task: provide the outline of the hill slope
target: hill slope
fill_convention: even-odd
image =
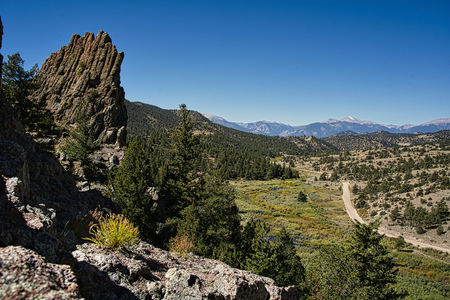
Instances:
[[[261,154],[267,156],[273,157],[285,154],[291,155],[295,155],[313,152],[335,151],[335,147],[319,139],[312,137],[292,137],[286,138],[274,136],[259,135],[241,131],[213,123],[200,113],[192,111],[191,116],[195,131],[203,134],[202,139],[204,143],[210,146],[245,150]],[[147,135],[153,132],[162,131],[177,127],[179,118],[176,110],[166,110],[155,106],[137,102],[126,101],[126,105],[129,117],[128,122],[128,132],[130,137],[142,135]]]

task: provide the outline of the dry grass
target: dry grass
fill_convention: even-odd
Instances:
[[[169,246],[170,251],[182,256],[185,257],[191,252],[194,251],[195,247],[193,240],[193,237],[189,236],[187,233],[177,234],[177,236],[170,241]]]
[[[78,217],[70,222],[71,226],[76,236],[81,239],[88,237],[89,237],[91,227],[97,224],[99,224],[99,220],[102,218],[103,214],[100,207],[99,207],[92,210],[87,213],[87,214],[82,217]]]

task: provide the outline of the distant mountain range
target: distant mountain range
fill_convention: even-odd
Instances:
[[[293,126],[281,123],[261,121],[250,123],[240,123],[230,122],[221,117],[210,114],[204,114],[204,116],[214,123],[246,132],[271,136],[279,136],[283,137],[290,136],[313,136],[318,138],[341,134],[348,135],[355,134],[370,133],[380,131],[384,131],[392,133],[416,133],[420,132],[425,133],[436,132],[442,130],[450,130],[450,118],[437,119],[420,125],[386,125],[378,124],[372,121],[360,120],[354,117],[348,116],[340,120],[330,119],[320,122],[312,123],[307,125]]]

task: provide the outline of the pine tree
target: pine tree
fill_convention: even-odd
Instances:
[[[120,166],[112,170],[109,175],[109,183],[110,187],[109,192],[111,199],[120,206],[123,215],[135,225],[139,227],[141,234],[149,240],[153,240],[155,235],[156,213],[156,204],[149,192],[149,188],[152,184],[149,179],[150,175],[149,163],[142,148],[140,148],[137,142],[131,142],[128,146],[125,157],[122,161]]]
[[[273,275],[270,276],[281,286],[286,286],[295,285],[299,288],[304,281],[305,277],[305,270],[300,258],[296,253],[294,242],[292,235],[284,226],[275,237],[275,238],[271,245],[274,256],[274,264]]]
[[[192,123],[187,109],[185,104],[181,104],[179,112],[181,116],[179,125],[173,131],[171,135],[170,151],[172,156],[169,162],[168,171],[167,175],[168,179],[166,184],[163,188],[164,194],[168,201],[168,209],[171,210],[168,214],[174,217],[179,217],[181,212],[187,207],[199,199],[199,193],[202,183],[199,173],[198,164],[199,166],[199,139],[194,134],[192,128]]]
[[[355,223],[353,233],[350,238],[349,245],[349,254],[353,262],[352,267],[354,273],[357,280],[357,285],[354,291],[354,297],[358,299],[391,299],[395,298],[395,294],[389,285],[395,282],[396,273],[393,269],[393,260],[386,248],[381,242],[382,236],[377,233],[377,224],[373,224],[367,225],[359,223]]]
[[[242,234],[242,251],[245,262],[243,262],[243,268],[259,275],[265,276],[269,276],[274,268],[274,262],[272,258],[272,250],[269,242],[267,239],[268,229],[265,225],[250,219],[244,227]]]
[[[393,260],[389,253],[381,242],[382,236],[376,232],[377,224],[372,224],[368,225],[356,223],[352,234],[347,245],[331,245],[323,247],[322,249],[311,257],[309,267],[307,273],[307,280],[310,291],[314,298],[321,299],[395,299],[399,297],[393,290],[391,286],[395,281],[396,277],[396,273],[393,268]]]
[[[62,151],[67,154],[68,154],[71,160],[82,162],[81,163],[82,166],[88,166],[90,163],[88,156],[92,153],[99,148],[99,143],[96,139],[89,125],[86,117],[81,116],[77,118],[76,128],[70,131],[70,139],[67,140],[65,145],[62,147]]]
[[[245,226],[242,232],[242,253],[245,263],[242,267],[253,272],[253,273],[274,279],[278,285],[284,286],[295,285],[300,287],[304,281],[305,275],[305,271],[300,258],[297,254],[293,242],[292,234],[283,227],[271,243],[267,240],[268,228],[254,220],[250,220]]]
[[[307,195],[302,191],[300,191],[298,195],[297,200],[300,202],[307,202]]]
[[[2,81],[1,88],[7,99],[18,112],[19,119],[24,126],[26,131],[41,136],[52,133],[56,128],[51,112],[45,108],[45,102],[40,102],[30,99],[31,93],[39,87],[38,81],[34,78],[38,68],[37,63],[28,71],[24,69],[24,61],[18,52],[12,55],[8,55],[8,61],[3,63]]]

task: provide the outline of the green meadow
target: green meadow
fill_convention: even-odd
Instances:
[[[350,221],[347,216],[342,200],[341,191],[328,188],[308,185],[303,177],[299,179],[259,181],[236,181],[232,182],[238,193],[236,202],[244,221],[252,218],[265,222],[271,229],[270,235],[274,235],[281,227],[285,227],[294,233],[298,239],[302,240],[302,245],[312,247],[326,242],[342,240],[345,234],[350,232]],[[307,203],[298,201],[298,195],[302,190],[308,197]]]
[[[342,190],[324,186],[314,186],[307,184],[305,177],[300,179],[255,181],[234,181],[230,183],[236,188],[237,194],[236,202],[244,222],[251,218],[259,220],[267,224],[270,229],[269,235],[275,235],[280,228],[285,227],[293,232],[299,245],[298,250],[307,267],[309,254],[322,245],[335,242],[343,242],[352,231],[351,222],[347,215],[342,199]],[[403,250],[395,249],[395,239],[386,238],[385,243],[395,261],[395,267],[399,273],[394,289],[405,297],[403,299],[447,299],[450,295],[450,256],[444,253],[429,249],[418,250],[412,246],[406,246]],[[301,190],[308,196],[307,202],[299,202],[297,198]]]

